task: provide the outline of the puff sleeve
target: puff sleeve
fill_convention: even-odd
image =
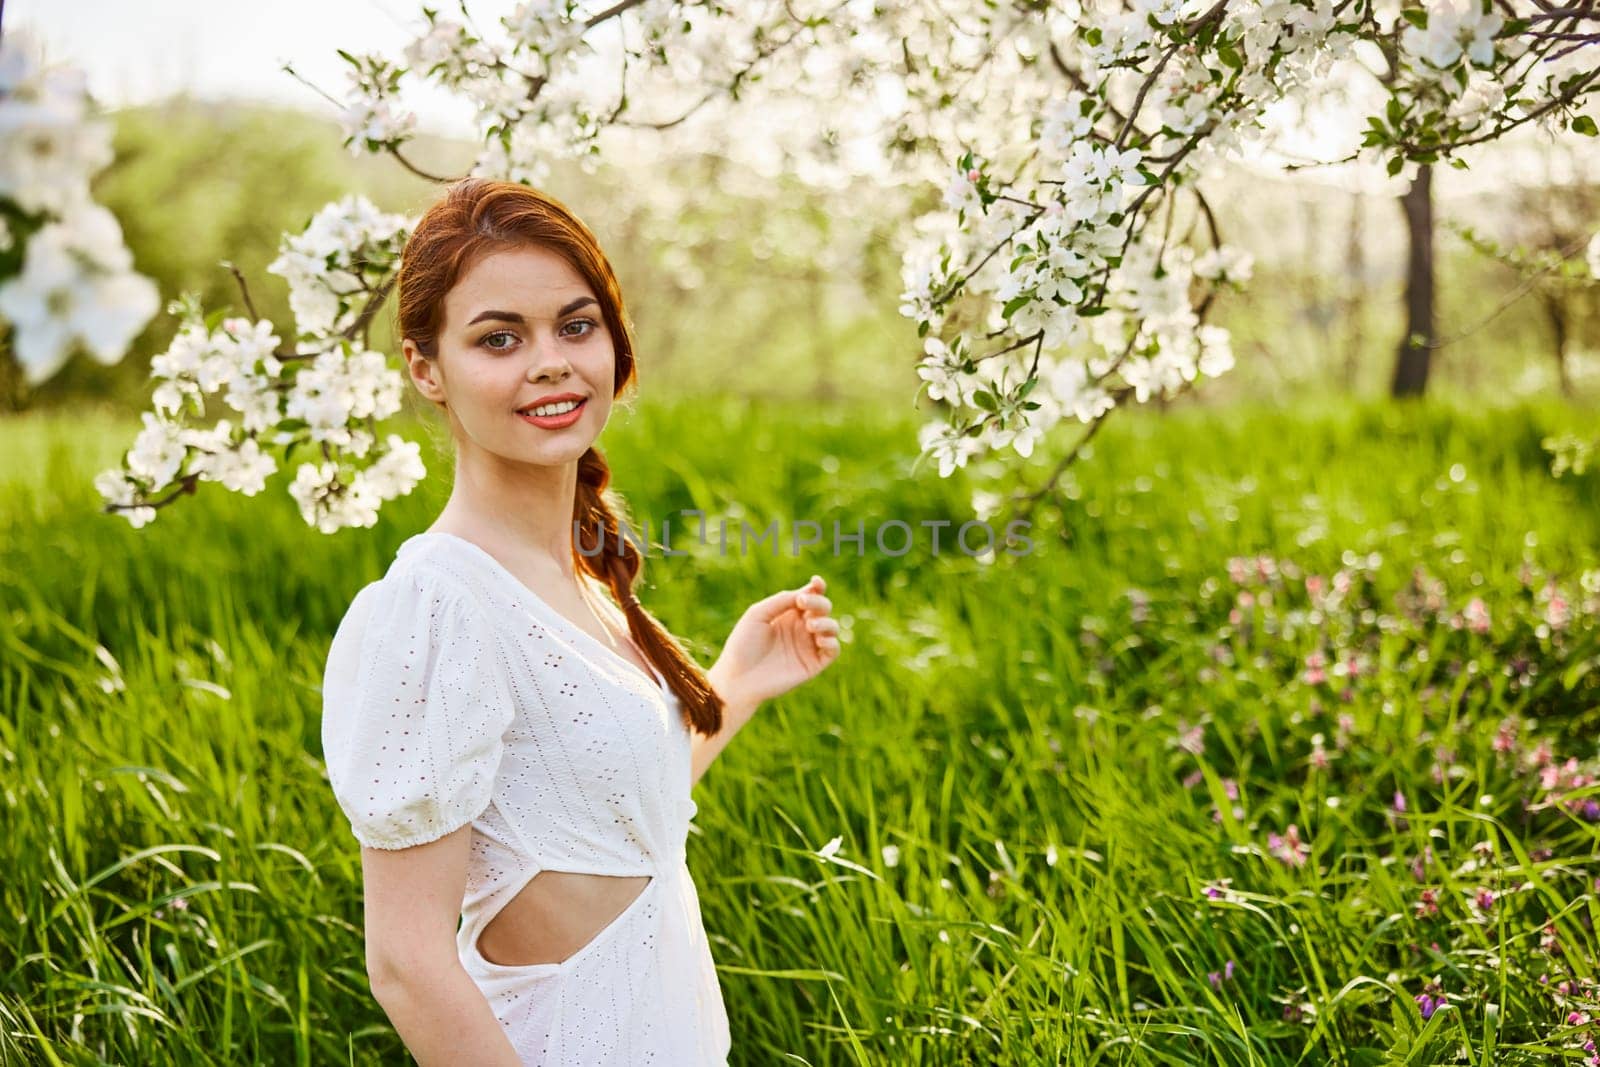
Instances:
[[[432,841],[474,820],[489,804],[514,706],[492,627],[467,592],[434,575],[413,569],[391,573],[358,591],[331,641],[323,682],[322,741],[330,784],[356,838],[365,846],[395,850]]]

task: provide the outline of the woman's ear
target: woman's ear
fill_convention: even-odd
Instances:
[[[402,352],[407,364],[408,374],[417,390],[425,399],[442,406],[447,404],[442,372],[437,359],[429,359],[423,356],[413,341],[408,338],[402,340]]]

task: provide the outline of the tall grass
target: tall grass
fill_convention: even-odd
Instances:
[[[1493,413],[1375,406],[1297,412],[1231,411],[1113,420],[1031,531],[1032,553],[975,558],[952,547],[977,481],[911,475],[915,414],[705,403],[621,413],[602,442],[635,519],[684,555],[651,557],[641,598],[708,663],[745,604],[820,572],[846,632],[842,658],[819,680],[765,706],[700,784],[689,849],[731,1016],[737,1063],[1535,1064],[1577,1056],[1593,991],[1600,825],[1591,815],[1600,685],[1596,589],[1600,480],[1550,478],[1538,439],[1581,413],[1525,408]],[[90,480],[132,441],[129,422],[89,415],[1,423],[0,791],[7,854],[0,876],[0,1062],[147,1064],[400,1062],[403,1047],[370,997],[361,956],[359,850],[334,804],[320,759],[318,687],[328,640],[349,600],[444,503],[449,462],[431,455],[429,481],[370,530],[315,534],[276,481],[256,500],[206,485],[141,531],[100,513]],[[784,550],[738,551],[739,521],[782,524]],[[879,550],[873,531],[896,519],[918,535],[904,556]],[[789,554],[791,522],[821,523],[823,544]],[[868,535],[832,554],[832,522]],[[702,547],[685,508],[704,512],[714,536]],[[946,521],[937,557],[924,522]],[[1552,589],[1571,617],[1552,626]]]

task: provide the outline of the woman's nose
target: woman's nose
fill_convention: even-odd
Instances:
[[[534,355],[529,374],[530,380],[548,379],[554,381],[561,381],[571,373],[570,365],[564,356],[555,347],[553,343],[547,342],[534,345]]]

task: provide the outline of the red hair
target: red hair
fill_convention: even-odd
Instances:
[[[423,214],[404,247],[398,282],[400,336],[411,340],[426,359],[437,359],[445,296],[475,260],[492,252],[530,245],[542,246],[562,256],[585,279],[599,302],[615,348],[614,396],[619,397],[635,379],[634,341],[615,274],[592,232],[562,202],[525,184],[470,177],[455,183]],[[575,529],[574,566],[606,583],[627,618],[631,637],[679,698],[687,725],[705,735],[716,734],[722,724],[723,702],[696,663],[673,636],[645,609],[632,590],[644,563],[631,538],[621,537],[617,513],[627,511],[607,488],[611,474],[603,454],[592,445],[579,460],[574,513]],[[598,540],[604,551],[593,551]]]

